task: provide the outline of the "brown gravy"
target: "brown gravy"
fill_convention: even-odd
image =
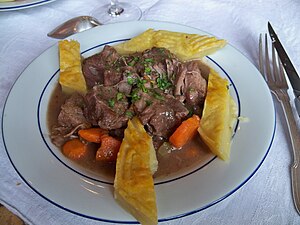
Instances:
[[[198,167],[206,162],[213,157],[208,148],[203,142],[197,134],[196,137],[182,148],[183,149],[170,151],[165,154],[161,154],[157,152],[158,166],[158,170],[153,177],[158,178],[167,178],[171,175],[177,174],[179,175],[188,169],[194,167]],[[95,156],[97,149],[99,146],[95,144],[88,144],[89,152],[86,158],[76,161],[77,164],[92,172],[92,173],[101,175],[103,177],[113,178],[115,174],[115,163],[105,163],[99,162],[95,160]],[[68,96],[63,93],[59,84],[57,84],[51,96],[48,107],[47,116],[47,121],[49,132],[51,132],[51,127],[56,124],[61,105],[62,105]]]

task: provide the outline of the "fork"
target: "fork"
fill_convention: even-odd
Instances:
[[[262,35],[260,33],[259,42],[259,69],[267,83],[271,92],[275,95],[277,99],[280,103],[283,109],[288,128],[292,146],[293,154],[293,163],[291,167],[291,177],[293,198],[294,204],[299,215],[300,213],[300,154],[300,135],[298,131],[296,123],[290,103],[288,92],[288,86],[283,69],[283,67],[278,56],[275,52],[274,46],[272,43],[272,56],[271,61],[269,57],[268,45],[268,41],[267,34],[265,34],[265,48],[263,49]]]

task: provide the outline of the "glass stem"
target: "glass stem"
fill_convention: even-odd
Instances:
[[[109,15],[111,15],[113,17],[119,16],[124,10],[120,5],[118,1],[119,0],[111,0],[110,7],[108,10]]]

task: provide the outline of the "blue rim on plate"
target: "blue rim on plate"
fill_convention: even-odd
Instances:
[[[28,8],[37,6],[49,3],[54,1],[56,0],[30,0],[32,1],[28,1],[12,2],[0,3],[0,11],[18,10]]]

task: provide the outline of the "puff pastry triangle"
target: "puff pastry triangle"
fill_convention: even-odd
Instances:
[[[229,92],[228,86],[229,84],[228,80],[223,78],[215,71],[212,68],[209,77],[208,82],[208,86],[206,98],[204,103],[204,107],[200,124],[198,131],[202,139],[210,149],[216,155],[223,160],[229,160],[230,156],[231,142],[233,131],[233,125],[237,118],[237,114],[236,105]]]
[[[157,224],[157,213],[156,198],[152,174],[157,170],[157,162],[155,150],[153,146],[152,139],[147,133],[137,117],[135,117],[128,122],[128,126],[125,131],[125,135],[118,154],[116,166],[116,173],[114,183],[114,192],[115,198],[120,204],[124,208],[128,211],[143,225],[152,225]]]

